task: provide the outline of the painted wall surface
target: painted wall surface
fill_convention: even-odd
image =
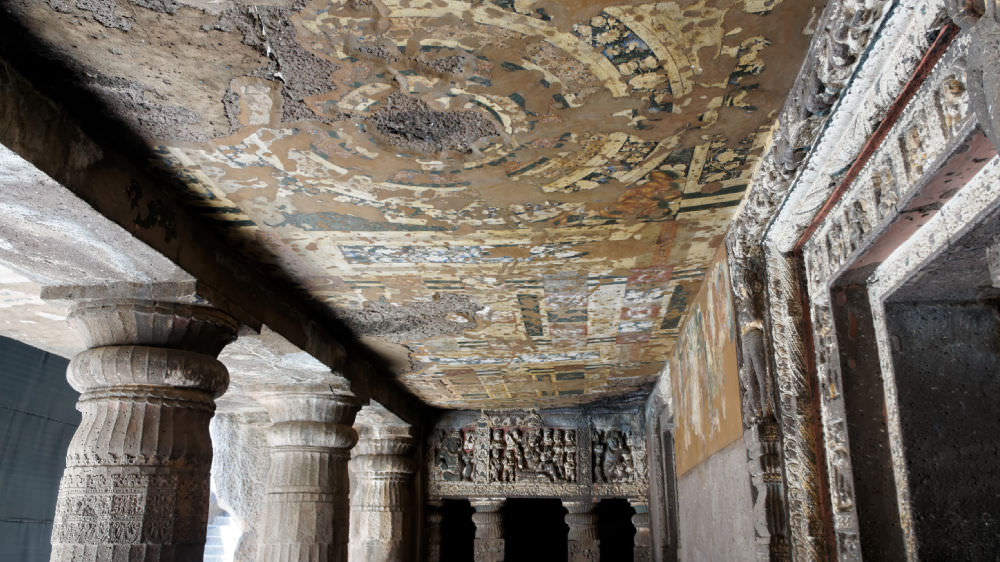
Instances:
[[[75,408],[78,395],[66,381],[67,360],[7,338],[0,338],[0,561],[39,562],[50,560],[50,539],[59,483],[65,464],[66,449],[81,419]]]
[[[682,475],[699,463],[741,437],[742,433],[736,353],[735,325],[726,255],[723,247],[717,252],[700,291],[691,305],[691,312],[681,330],[678,345],[670,363],[671,383],[675,409],[677,475]]]
[[[746,451],[742,440],[738,440],[700,464],[678,479],[679,560],[684,561],[711,562],[724,562],[754,560],[755,535],[754,531],[752,501],[746,466]]]

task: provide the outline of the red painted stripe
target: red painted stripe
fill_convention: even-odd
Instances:
[[[798,252],[813,235],[821,223],[832,210],[885,139],[891,129],[902,115],[903,111],[958,33],[959,27],[952,22],[943,27],[907,82],[902,91],[890,107],[886,115],[870,137],[843,179],[830,196],[797,241],[793,251]]]

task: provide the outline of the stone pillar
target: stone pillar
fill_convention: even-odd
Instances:
[[[597,515],[594,509],[596,505],[591,499],[570,501],[562,500],[563,507],[567,509],[566,522],[569,528],[568,535],[568,562],[598,562],[600,558],[600,553],[597,523]]]
[[[410,533],[411,521],[407,520],[408,512],[412,513],[412,479],[414,464],[411,458],[413,441],[406,426],[378,424],[382,417],[369,415],[372,406],[367,406],[358,417],[359,441],[353,451],[350,463],[351,483],[351,506],[349,559],[353,562],[384,562],[413,560],[413,551]]]
[[[69,319],[82,334],[88,349],[75,356],[68,367],[67,381],[81,394],[77,407],[83,418],[70,444],[53,523],[52,561],[134,560],[138,561],[201,560],[205,540],[210,491],[209,478],[212,456],[209,423],[215,408],[214,400],[228,387],[228,371],[215,357],[236,336],[237,322],[225,314],[208,307],[126,300],[88,302],[77,307]]]
[[[634,500],[630,499],[629,502],[636,512],[631,519],[636,531],[634,538],[634,562],[652,562],[652,547],[650,523],[649,508],[648,503],[645,499],[641,500]]]
[[[475,511],[472,516],[473,521],[476,527],[474,553],[474,562],[502,562],[504,558],[504,547],[502,514],[499,512],[505,500],[501,498],[470,498],[470,502]]]
[[[272,424],[268,432],[270,463],[259,525],[258,560],[279,561],[322,561],[341,562],[347,560],[349,506],[347,465],[350,451],[357,437],[352,426],[358,406],[346,380],[341,379],[329,384],[289,385],[252,393],[268,411]]]
[[[441,528],[443,516],[442,511],[443,502],[440,500],[431,500],[426,503],[424,508],[425,518],[425,524],[424,531],[426,538],[426,560],[429,562],[440,562],[441,556],[441,543],[442,539]]]

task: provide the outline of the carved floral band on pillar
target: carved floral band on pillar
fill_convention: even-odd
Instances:
[[[347,559],[349,507],[347,465],[350,449],[356,441],[356,434],[352,426],[358,406],[346,380],[338,377],[329,384],[307,384],[280,386],[253,392],[254,396],[268,411],[272,424],[268,432],[270,451],[270,465],[261,513],[259,560],[304,561],[343,561]]]
[[[209,423],[215,408],[214,400],[228,387],[228,371],[215,357],[235,336],[238,323],[227,315],[208,307],[126,300],[88,302],[78,306],[70,316],[71,323],[82,334],[88,349],[72,359],[66,379],[81,395],[77,405],[83,417],[67,451],[67,465],[61,481],[52,534],[52,560],[200,560],[204,547],[209,499],[209,474],[212,457]]]
[[[505,501],[503,498],[470,498],[470,502],[475,511],[472,516],[475,525],[474,558],[475,562],[502,562],[504,558],[503,524],[502,515],[500,511]]]
[[[563,507],[568,511],[565,520],[569,528],[567,539],[568,543],[568,562],[597,562],[600,558],[599,540],[597,522],[596,504],[590,499],[583,500],[562,501]]]
[[[357,417],[358,443],[352,452],[350,464],[351,486],[351,506],[349,560],[356,562],[403,561],[412,559],[412,552],[407,514],[411,509],[413,498],[411,483],[415,465],[412,458],[413,440],[409,433],[409,426],[375,403],[365,407]]]
[[[647,499],[629,499],[630,505],[634,508],[635,512],[631,519],[636,531],[634,538],[634,562],[652,562],[652,547],[649,508]]]

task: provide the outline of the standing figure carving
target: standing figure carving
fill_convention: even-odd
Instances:
[[[593,473],[594,481],[598,483],[628,482],[634,480],[635,470],[635,463],[632,449],[634,444],[630,433],[622,430],[609,429],[609,430],[595,430],[593,446]]]
[[[474,437],[471,431],[457,429],[450,432],[442,430],[438,442],[435,454],[435,466],[440,470],[442,479],[446,481],[471,481],[474,473],[475,464],[474,459]]]

